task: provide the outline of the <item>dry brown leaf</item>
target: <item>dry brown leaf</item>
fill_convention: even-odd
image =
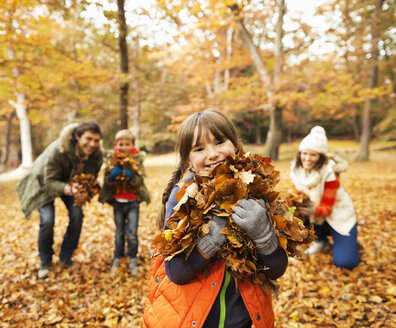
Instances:
[[[79,201],[81,200],[75,199],[74,204],[74,206],[80,206],[85,204],[85,203],[90,201],[95,195],[99,193],[101,187],[95,176],[91,174],[86,174],[82,173],[74,176],[72,178],[69,182],[70,185],[74,184],[78,184],[78,192],[82,195],[86,196],[84,201],[83,202]]]
[[[279,193],[274,189],[279,180],[279,172],[275,170],[269,158],[257,155],[245,154],[241,151],[236,156],[227,158],[226,163],[221,164],[212,171],[201,171],[196,174],[193,180],[186,185],[177,193],[176,198],[179,202],[174,208],[174,214],[167,220],[167,226],[172,232],[165,231],[161,233],[163,238],[157,238],[155,244],[162,256],[168,258],[180,253],[181,247],[189,254],[195,246],[198,238],[208,233],[211,220],[214,215],[220,215],[227,218],[227,225],[221,232],[227,236],[227,242],[217,256],[225,262],[228,269],[235,278],[242,278],[249,277],[261,285],[271,283],[266,279],[264,274],[258,275],[266,269],[258,267],[255,243],[231,220],[232,208],[239,200],[246,198],[263,199],[267,209],[271,214],[270,219],[273,224],[281,246],[285,249],[289,256],[296,256],[301,254],[303,247],[309,244],[314,238],[313,231],[307,229],[302,222],[291,213],[285,201],[278,199]],[[184,239],[187,234],[188,238]]]

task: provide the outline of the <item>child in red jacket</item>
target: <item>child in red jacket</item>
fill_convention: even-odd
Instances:
[[[138,271],[137,255],[138,249],[138,242],[139,204],[141,201],[150,202],[149,194],[143,180],[143,162],[139,155],[139,151],[135,146],[135,137],[131,131],[125,129],[119,131],[116,135],[116,144],[114,148],[115,152],[119,152],[125,154],[131,159],[139,163],[139,170],[134,171],[129,167],[124,168],[116,164],[105,178],[105,182],[98,200],[102,202],[108,202],[113,206],[115,226],[116,226],[115,237],[115,244],[114,257],[110,271],[114,271],[119,264],[121,259],[125,254],[125,238],[127,241],[127,256],[129,259],[129,269],[132,275],[135,275]],[[121,178],[128,181],[128,185],[130,189],[117,188],[115,182]]]

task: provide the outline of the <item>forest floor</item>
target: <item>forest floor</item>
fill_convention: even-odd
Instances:
[[[72,268],[64,269],[60,266],[58,254],[68,222],[67,214],[63,203],[57,199],[54,244],[55,255],[52,269],[47,280],[38,280],[37,275],[39,264],[37,241],[39,218],[36,210],[28,220],[23,216],[15,189],[17,175],[3,174],[0,178],[0,281],[0,327],[143,327],[142,321],[146,291],[147,278],[152,250],[151,243],[157,232],[156,219],[160,206],[161,194],[175,166],[176,157],[172,154],[157,156],[148,156],[145,162],[147,176],[146,181],[152,200],[150,205],[142,204],[139,226],[139,274],[133,277],[128,273],[126,260],[122,261],[121,266],[113,273],[109,273],[114,247],[114,226],[111,206],[98,203],[96,198],[84,206],[85,217],[79,245],[73,257],[75,264]],[[357,146],[353,143],[340,141],[329,144],[338,153],[350,160],[349,170],[341,175],[341,183],[351,197],[356,207],[361,257],[361,263],[352,271],[335,267],[332,263],[332,254],[317,254],[299,259],[290,258],[287,271],[279,280],[280,290],[279,299],[273,301],[276,320],[275,326],[281,328],[305,328],[396,327],[396,290],[395,251],[396,209],[396,149],[383,145],[373,145],[370,162],[355,163],[351,160]],[[280,148],[280,160],[273,164],[281,173],[281,180],[277,187],[278,191],[286,191],[292,186],[288,176],[290,161],[297,148],[297,144],[291,144]],[[258,153],[262,152],[262,146],[246,146],[247,150]]]

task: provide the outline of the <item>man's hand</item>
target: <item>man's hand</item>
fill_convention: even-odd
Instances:
[[[71,184],[73,185],[67,184],[64,188],[63,193],[66,195],[71,196],[75,195],[78,191],[79,184],[75,183]]]
[[[74,194],[74,196],[76,200],[77,201],[81,204],[82,204],[86,201],[87,201],[89,197],[87,193],[82,192],[79,190],[77,190]]]

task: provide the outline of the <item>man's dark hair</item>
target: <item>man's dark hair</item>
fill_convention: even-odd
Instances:
[[[75,134],[79,137],[80,137],[85,133],[83,132],[89,131],[96,134],[100,134],[101,136],[101,131],[99,126],[96,122],[90,121],[86,121],[79,124],[74,131]]]

